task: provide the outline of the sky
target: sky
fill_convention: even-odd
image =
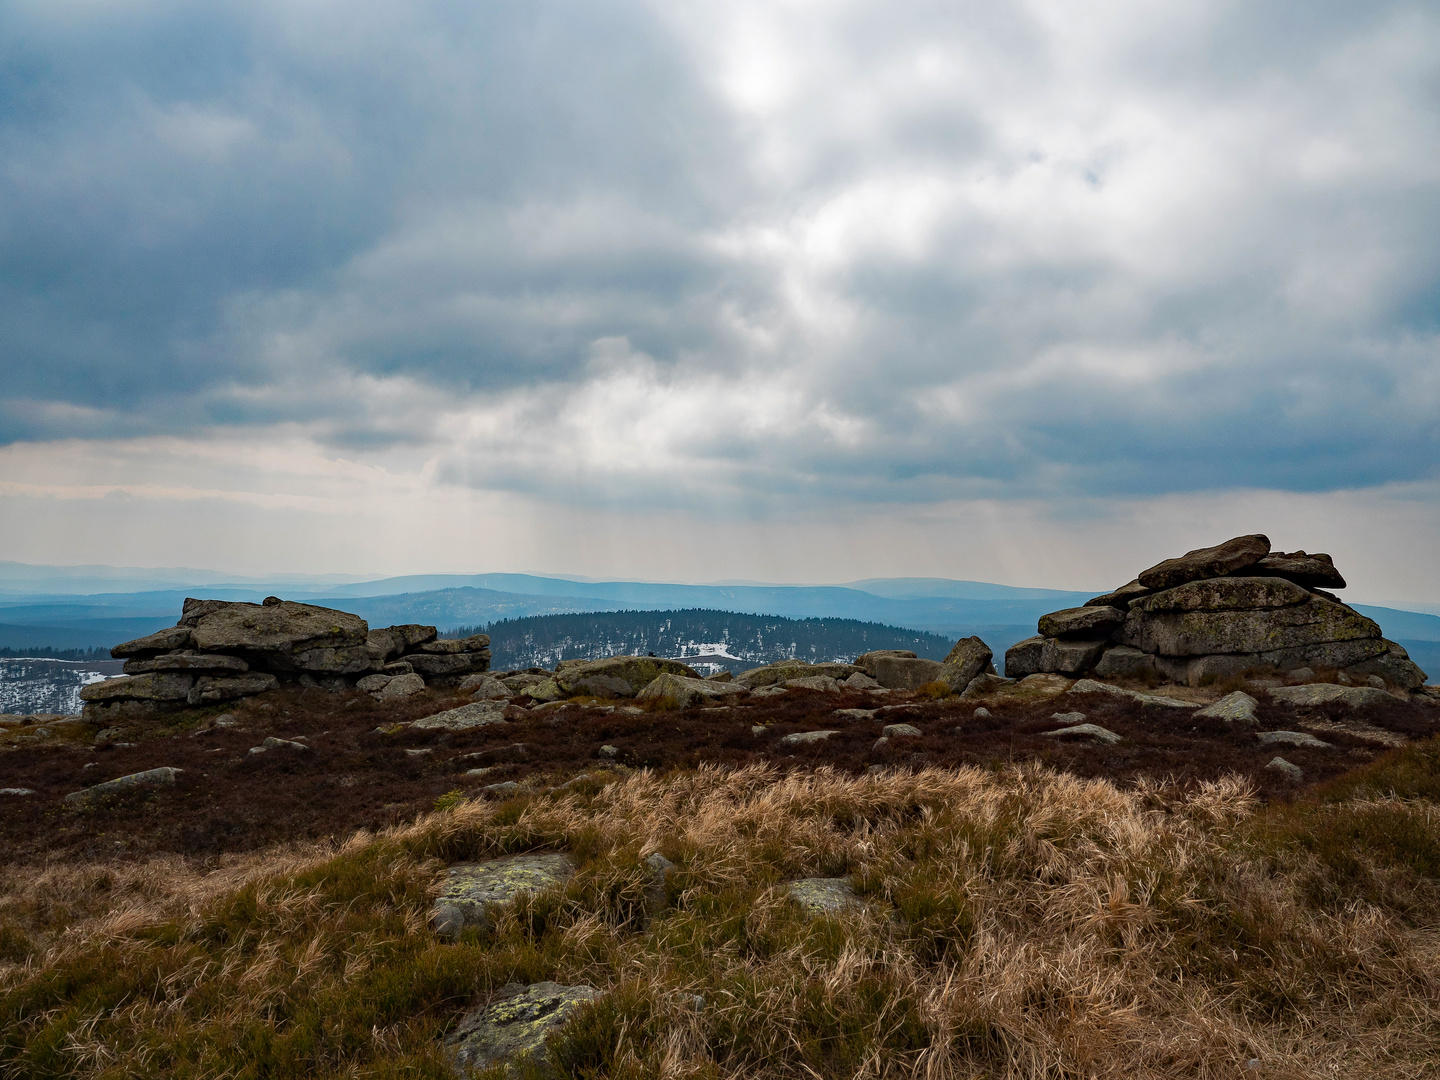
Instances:
[[[1099,0],[630,2],[7,0],[0,21],[0,554],[17,562],[220,567],[239,573],[543,572],[659,580],[841,581],[880,576],[938,576],[1057,588],[1111,588],[1160,558],[1256,530],[1285,550],[1329,551],[1365,599],[1440,602],[1440,78],[1440,4]]]

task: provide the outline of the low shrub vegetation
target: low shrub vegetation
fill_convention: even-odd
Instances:
[[[213,862],[69,863],[8,885],[0,897],[0,1075],[8,1077],[450,1077],[442,1037],[467,1009],[487,1003],[505,983],[589,984],[603,992],[550,1041],[561,1074],[578,1077],[1298,1077],[1430,1075],[1440,1055],[1440,813],[1440,746],[1430,740],[1395,751],[1303,800],[1263,807],[1242,778],[1180,787],[1086,779],[1031,763],[852,775],[828,768],[783,772],[764,765],[611,775],[498,803],[445,797],[436,811],[376,834]],[[426,920],[444,864],[541,849],[569,851],[578,871],[564,886],[525,896],[453,943],[437,939]],[[786,882],[805,877],[848,877],[856,906],[817,917],[790,900]],[[656,851],[674,863],[659,901],[643,859]]]

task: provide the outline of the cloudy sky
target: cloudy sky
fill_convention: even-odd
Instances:
[[[1267,531],[1279,547],[1331,551],[1365,597],[1440,601],[1440,6],[1434,3],[1146,0],[635,2],[7,0],[0,21],[0,558],[31,562],[209,566],[247,572],[537,571],[660,579],[816,581],[922,574],[1082,589],[1115,585],[1151,561],[1240,532]]]

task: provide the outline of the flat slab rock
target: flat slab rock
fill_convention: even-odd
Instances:
[[[1073,737],[1091,739],[1113,745],[1122,741],[1122,737],[1116,733],[1099,725],[1087,723],[1072,726],[1041,733],[1042,735],[1052,737]]]
[[[1332,744],[1325,742],[1306,732],[1284,731],[1269,731],[1257,733],[1257,737],[1262,745],[1289,745],[1319,749],[1329,749]]]
[[[1138,702],[1142,705],[1178,708],[1198,708],[1197,703],[1160,695],[1150,694],[1114,686],[1091,679],[1079,679],[1069,689],[1068,693],[1103,693],[1127,698]]]
[[[63,801],[73,804],[81,804],[98,799],[139,789],[152,789],[175,786],[176,778],[183,770],[175,767],[161,767],[123,776],[65,796]]]
[[[504,717],[504,702],[487,701],[472,703],[422,718],[411,723],[410,727],[423,730],[438,729],[458,731],[494,724],[507,722]]]
[[[488,925],[486,906],[508,904],[523,893],[539,891],[550,886],[564,883],[574,873],[574,864],[563,852],[514,856],[477,863],[458,864],[450,868],[431,911],[431,925],[442,937],[457,938],[464,927]]]
[[[804,745],[825,740],[838,732],[834,730],[818,730],[816,731],[796,732],[785,736],[778,741],[780,746],[797,746]]]
[[[1257,699],[1242,691],[1237,690],[1219,699],[1210,705],[1198,710],[1196,716],[1242,723],[1256,723]]]
[[[1313,706],[1337,702],[1353,708],[1389,704],[1397,700],[1386,692],[1369,686],[1357,687],[1348,687],[1335,684],[1321,683],[1296,686],[1272,688],[1269,692],[1273,699],[1294,705]]]
[[[848,878],[807,878],[790,882],[787,890],[791,899],[809,914],[814,915],[831,914],[861,903]]]
[[[597,991],[591,986],[568,986],[546,981],[524,986],[515,984],[502,988],[501,997],[487,1006],[465,1014],[445,1039],[445,1047],[458,1073],[465,1076],[501,1062],[508,1063],[513,1074],[522,1060],[544,1054],[546,1037],[560,1027],[578,1007],[595,999]]]

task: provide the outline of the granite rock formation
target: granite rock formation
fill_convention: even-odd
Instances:
[[[1303,668],[1341,670],[1362,681],[1373,674],[1397,689],[1410,690],[1423,684],[1427,677],[1398,644],[1384,639],[1378,625],[1324,590],[1343,588],[1346,583],[1328,554],[1271,553],[1268,537],[1257,534],[1239,537],[1162,562],[1140,573],[1136,579],[1079,607],[1041,616],[1037,635],[1011,646],[1006,655],[1006,675],[1017,678],[1040,672],[1079,676],[1158,678],[1191,686],[1257,669],[1291,671]]]
[[[177,708],[202,706],[262,693],[288,682],[328,685],[336,688],[379,676],[388,684],[403,677],[409,690],[420,676],[433,685],[454,682],[489,669],[489,637],[480,634],[460,641],[440,640],[434,626],[404,625],[372,630],[361,617],[342,611],[270,597],[260,604],[212,600],[186,599],[178,625],[112,648],[112,656],[126,660],[123,677],[86,686],[81,693],[87,719],[103,720],[142,717]]]

